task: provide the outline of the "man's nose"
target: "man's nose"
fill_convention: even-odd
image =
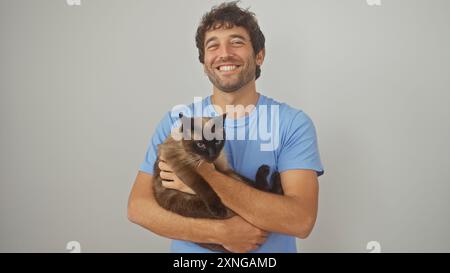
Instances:
[[[228,45],[222,45],[219,50],[219,58],[223,61],[225,61],[232,57],[234,53],[233,52],[232,48]]]

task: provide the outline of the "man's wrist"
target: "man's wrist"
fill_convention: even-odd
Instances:
[[[208,177],[209,177],[213,176],[216,172],[215,168],[210,166],[208,163],[202,163],[197,167],[197,171],[199,175],[206,179]]]
[[[226,232],[226,227],[227,227],[224,221],[225,220],[214,220],[213,219],[214,223],[212,226],[213,233],[211,238],[210,239],[212,243],[219,244],[223,245],[225,241],[224,240]]]

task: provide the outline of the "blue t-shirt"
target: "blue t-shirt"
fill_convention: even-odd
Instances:
[[[237,172],[253,180],[259,167],[263,164],[270,166],[272,172],[276,170],[280,172],[292,169],[308,169],[315,170],[320,177],[324,172],[319,153],[315,128],[313,123],[307,114],[284,103],[278,102],[271,98],[260,94],[256,107],[247,116],[237,119],[225,119],[226,140],[224,148],[230,166]],[[218,115],[211,103],[211,97],[210,96],[186,106],[177,106],[166,114],[157,126],[148,146],[145,158],[140,166],[139,170],[153,175],[153,168],[157,155],[157,145],[163,142],[169,135],[172,129],[180,124],[178,113],[183,112],[185,116],[214,116]],[[297,252],[295,237],[279,233],[271,233],[265,243],[253,252]],[[212,252],[191,242],[177,240],[173,240],[171,246],[171,252]]]

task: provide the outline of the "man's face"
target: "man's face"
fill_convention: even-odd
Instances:
[[[250,38],[244,27],[235,27],[228,29],[221,28],[209,31],[205,34],[205,42],[204,46],[205,50],[204,66],[204,70],[210,80],[215,87],[225,92],[232,92],[237,91],[255,78],[256,65],[261,65],[264,54],[264,49],[255,57]]]

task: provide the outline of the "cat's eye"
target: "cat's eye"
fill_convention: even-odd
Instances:
[[[206,145],[204,143],[200,142],[196,142],[196,146],[201,149],[205,149],[206,147]]]

